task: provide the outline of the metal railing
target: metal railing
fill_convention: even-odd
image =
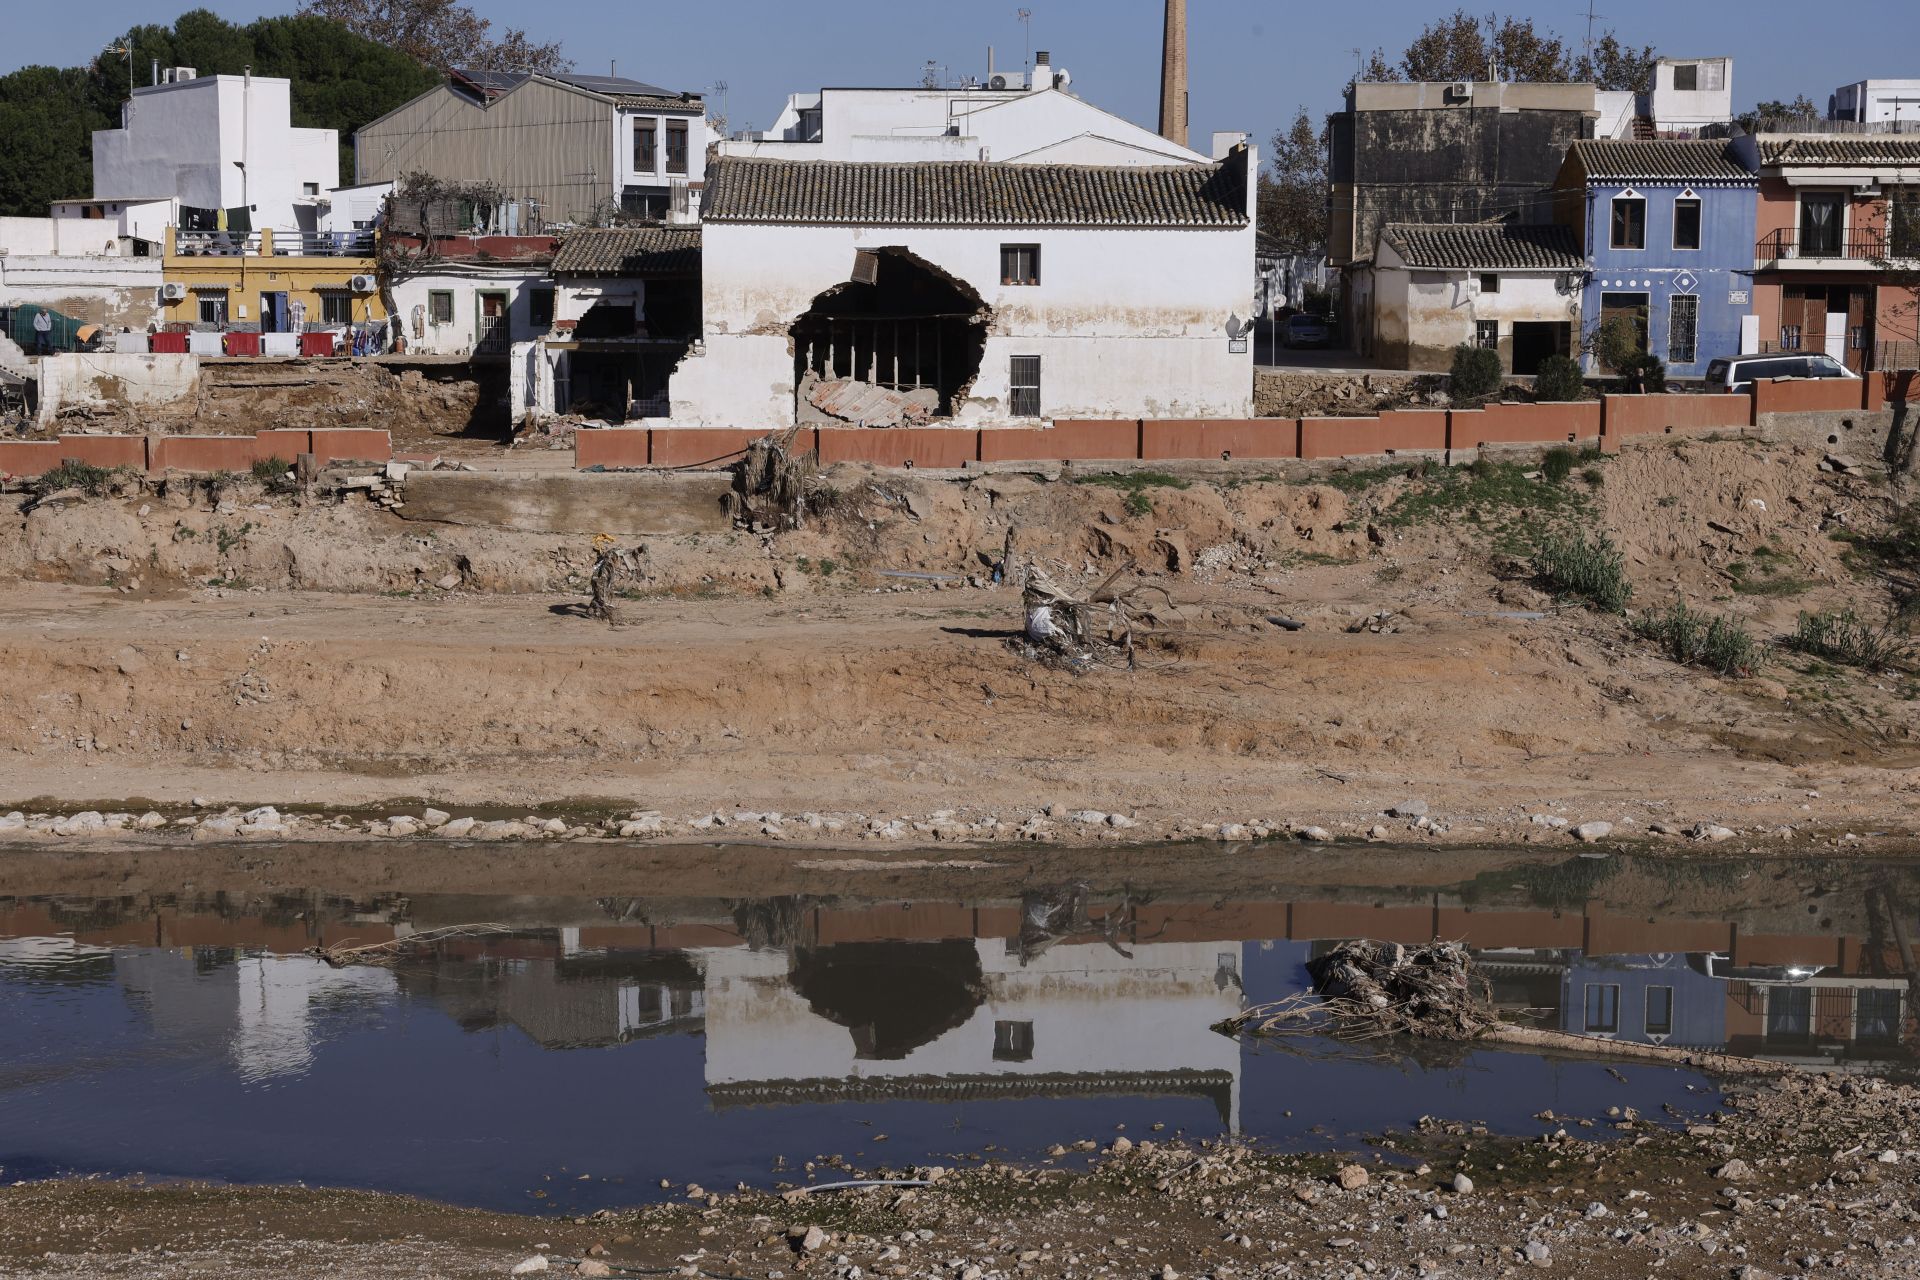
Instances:
[[[1877,231],[1834,232],[1813,234],[1782,229],[1765,236],[1757,243],[1756,256],[1763,261],[1813,259],[1870,262],[1886,258],[1888,246],[1885,233]]]
[[[370,229],[335,232],[305,232],[293,230],[256,231],[245,233],[225,231],[205,231],[180,228],[175,231],[175,253],[180,256],[233,257],[247,256],[370,257],[376,252],[375,233]]]

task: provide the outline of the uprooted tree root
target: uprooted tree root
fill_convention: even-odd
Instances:
[[[1027,566],[1023,594],[1025,640],[1038,660],[1059,662],[1077,670],[1097,661],[1137,670],[1136,632],[1145,635],[1172,620],[1179,611],[1167,590],[1144,582],[1121,588],[1120,580],[1135,567],[1131,559],[1083,594],[1076,594],[1056,585],[1041,568]],[[1157,596],[1160,608],[1153,607]]]
[[[514,932],[511,926],[494,923],[476,923],[447,926],[425,930],[377,943],[354,945],[314,946],[305,952],[334,968],[342,968],[350,964],[372,964],[381,965],[395,963],[406,951],[435,944],[452,938],[506,934]]]
[[[1321,1036],[1350,1042],[1398,1035],[1457,1042],[1486,1042],[1507,1047],[1647,1060],[1725,1074],[1789,1074],[1795,1069],[1787,1064],[1668,1045],[1632,1042],[1517,1025],[1500,1020],[1487,981],[1474,971],[1470,953],[1462,943],[1438,941],[1418,947],[1356,939],[1308,963],[1315,989],[1246,1008],[1215,1026],[1224,1033],[1264,1037]]]

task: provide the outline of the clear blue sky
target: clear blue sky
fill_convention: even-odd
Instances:
[[[1020,66],[1028,47],[1016,0],[832,0],[808,6],[788,0],[710,0],[699,4],[596,0],[530,5],[523,0],[467,0],[498,25],[521,25],[542,40],[560,39],[581,71],[604,72],[612,58],[622,74],[680,90],[729,83],[725,106],[733,127],[766,126],[788,93],[833,85],[917,84],[928,59],[955,75],[983,75],[989,43],[1001,66]],[[1214,130],[1250,129],[1262,143],[1303,102],[1316,117],[1334,109],[1354,66],[1353,46],[1384,46],[1392,57],[1427,22],[1456,6],[1403,0],[1190,0],[1191,111],[1197,146]],[[1736,5],[1695,0],[1595,0],[1601,27],[1674,56],[1733,56],[1736,110],[1803,92],[1819,104],[1839,84],[1870,77],[1920,77],[1920,1],[1854,0],[1832,7],[1774,0]],[[1050,50],[1055,64],[1072,70],[1080,96],[1152,128],[1157,117],[1160,0],[1027,0],[1033,47]],[[0,72],[27,63],[80,64],[134,23],[169,21],[188,8],[207,7],[236,22],[293,10],[298,0],[98,0],[73,8],[30,0],[7,0]],[[1585,10],[1570,0],[1547,6],[1501,6],[1478,0],[1466,7],[1522,13],[1577,44],[1586,30]]]

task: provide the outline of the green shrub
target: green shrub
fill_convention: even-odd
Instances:
[[[255,461],[251,468],[253,478],[264,486],[272,488],[292,472],[292,465],[283,459],[275,458],[264,458]]]
[[[1870,670],[1881,668],[1906,658],[1909,647],[1904,636],[1887,627],[1875,629],[1863,622],[1850,608],[1839,612],[1799,613],[1795,632],[1781,642],[1788,648],[1833,662]]]
[[[1565,356],[1553,355],[1544,358],[1541,362],[1535,378],[1535,396],[1537,401],[1548,402],[1576,401],[1583,397],[1584,378],[1577,362]]]
[[[1135,490],[1127,493],[1123,501],[1124,508],[1129,514],[1137,517],[1149,515],[1153,510],[1153,502],[1143,490]]]
[[[1595,534],[1590,542],[1584,533],[1576,531],[1563,534],[1551,534],[1542,540],[1532,559],[1533,569],[1549,587],[1559,592],[1583,597],[1593,607],[1607,612],[1622,613],[1631,595],[1631,586],[1626,580],[1623,555],[1604,534]]]
[[[1450,393],[1455,400],[1472,399],[1492,395],[1500,389],[1504,381],[1504,374],[1497,349],[1460,345],[1454,349],[1450,377]]]
[[[42,495],[68,489],[77,489],[92,497],[104,496],[119,480],[136,474],[132,468],[126,467],[109,468],[96,466],[68,458],[45,472],[38,478],[38,490]]]
[[[1678,663],[1703,667],[1724,676],[1750,673],[1758,669],[1763,658],[1761,646],[1738,620],[1690,610],[1684,603],[1676,601],[1662,612],[1642,615],[1634,624],[1634,633],[1660,645],[1668,657]]]
[[[1543,458],[1542,471],[1548,481],[1555,484],[1559,484],[1565,481],[1571,473],[1577,456],[1573,449],[1563,446],[1557,446],[1546,451]]]
[[[1619,368],[1629,393],[1662,393],[1666,391],[1666,366],[1654,355],[1644,352],[1636,352],[1627,358]]]
[[[1599,467],[1589,466],[1582,471],[1582,479],[1591,487],[1600,487],[1604,482],[1604,473]]]

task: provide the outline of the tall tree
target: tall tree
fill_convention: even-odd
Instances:
[[[112,123],[95,115],[88,105],[86,73],[80,69],[28,66],[0,78],[0,216],[46,216],[51,201],[91,195],[91,130]]]
[[[1288,251],[1316,254],[1324,252],[1327,234],[1327,136],[1324,126],[1317,130],[1303,105],[1290,126],[1272,136],[1269,166],[1261,176],[1258,194],[1258,228]]]
[[[1791,102],[1770,100],[1757,103],[1754,109],[1736,116],[1735,121],[1750,132],[1766,127],[1769,123],[1816,118],[1821,115],[1820,109],[1804,95],[1800,94]]]
[[[559,43],[540,44],[520,29],[508,29],[495,36],[490,22],[456,0],[305,0],[299,12],[338,22],[357,35],[396,50],[441,72],[456,66],[498,71],[549,72],[571,68]]]
[[[336,128],[343,142],[343,176],[351,173],[350,138],[356,128],[433,86],[436,74],[402,54],[355,36],[337,24],[315,17],[268,18],[240,28],[203,9],[184,13],[172,26],[146,25],[109,44],[86,69],[27,68],[0,77],[0,215],[45,216],[49,201],[92,194],[91,132],[119,125],[130,82],[137,87],[150,82],[150,64],[193,67],[202,74],[239,74],[250,65],[255,74],[291,80],[291,123],[298,127]]]
[[[1636,49],[1622,44],[1611,29],[1595,42],[1591,52],[1583,53],[1575,64],[1575,78],[1593,82],[1599,90],[1608,91],[1647,92],[1651,87],[1652,70],[1657,59],[1654,47],[1649,45]]]

